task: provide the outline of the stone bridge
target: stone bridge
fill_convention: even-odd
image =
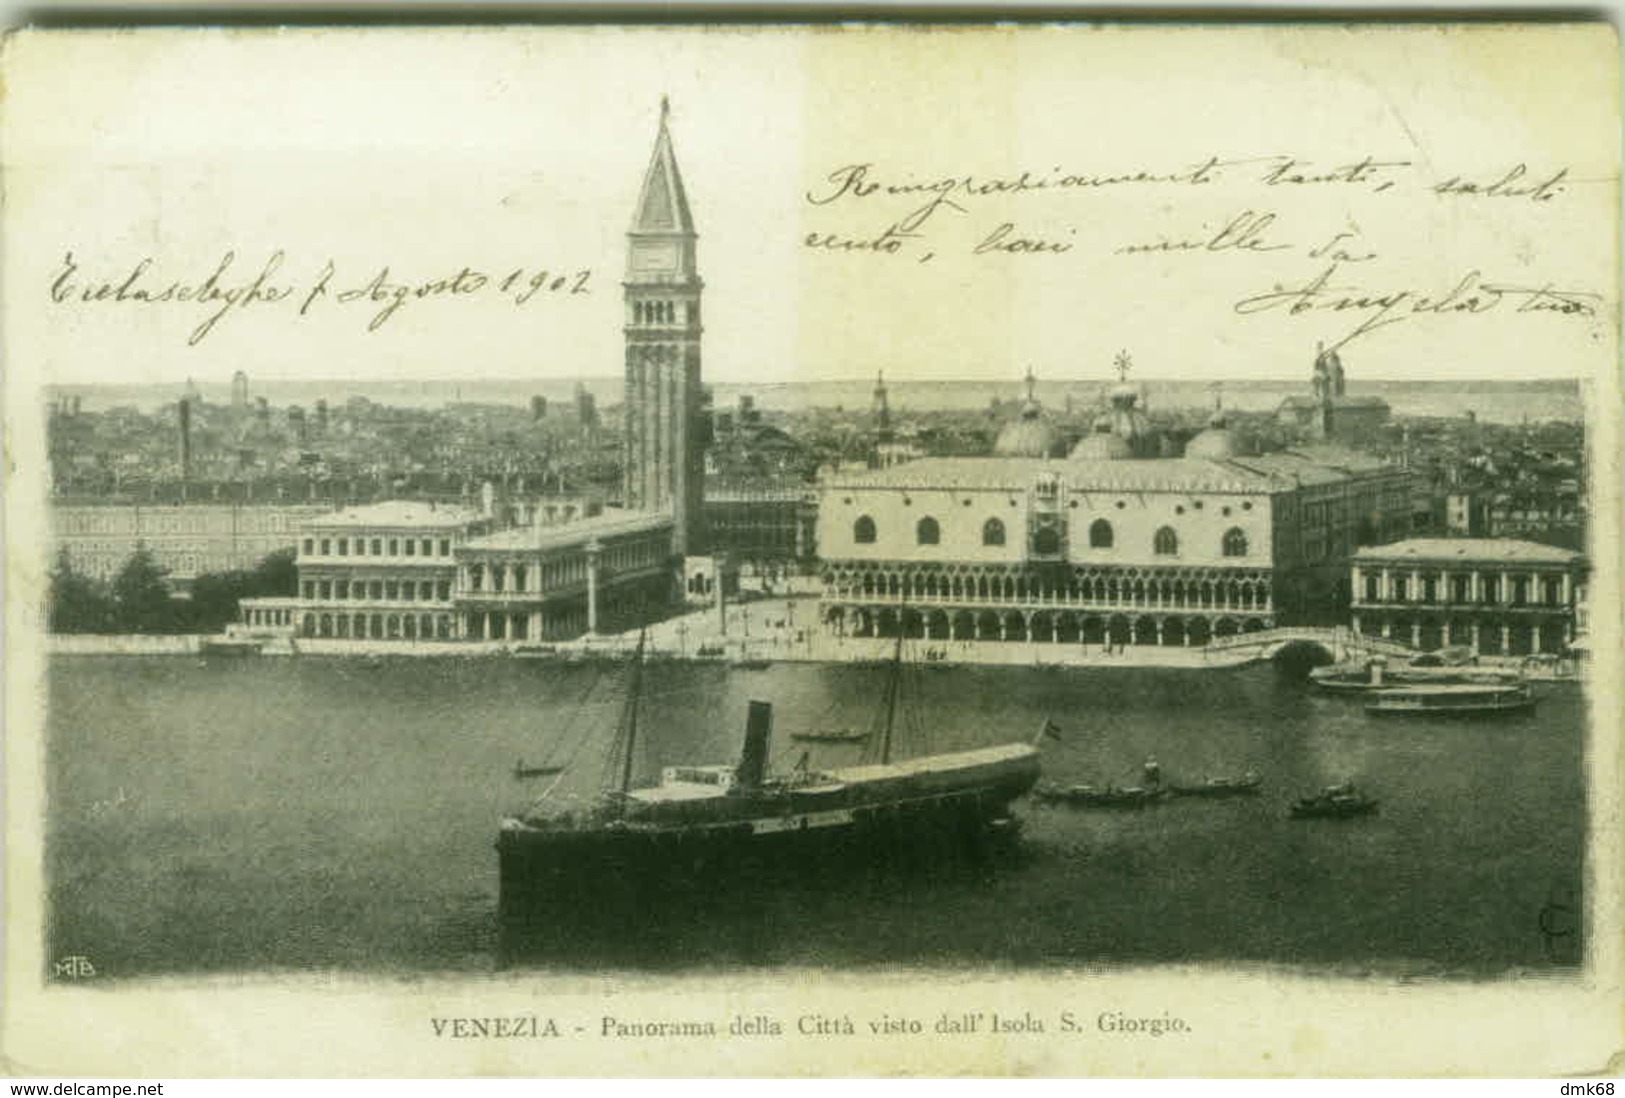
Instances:
[[[1362,634],[1345,627],[1288,626],[1213,639],[1202,649],[1207,662],[1217,665],[1238,664],[1272,659],[1290,646],[1300,646],[1311,653],[1316,646],[1337,662],[1362,660],[1374,656],[1409,658],[1417,654],[1417,650],[1390,639]]]

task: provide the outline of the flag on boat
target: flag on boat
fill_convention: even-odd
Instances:
[[[1042,731],[1044,735],[1058,741],[1062,739],[1061,733],[1062,731],[1061,727],[1051,719],[1046,718]]]

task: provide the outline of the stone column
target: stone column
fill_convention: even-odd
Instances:
[[[1537,618],[1531,625],[1531,652],[1537,655],[1543,651],[1543,641],[1541,623]]]
[[[1419,649],[1421,641],[1421,625],[1420,621],[1412,622],[1411,629],[1411,646]]]
[[[729,565],[728,558],[723,554],[717,554],[712,557],[712,565],[715,603],[718,613],[719,633],[725,636],[727,631],[726,595],[724,581]],[[868,611],[872,617],[874,611]]]
[[[1501,627],[1501,655],[1510,655],[1510,639],[1511,631],[1509,625],[1503,624]]]
[[[587,614],[587,626],[586,630],[589,635],[596,635],[598,631],[598,600],[600,543],[595,540],[586,544]]]

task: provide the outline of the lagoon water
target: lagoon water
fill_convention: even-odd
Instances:
[[[1045,745],[1046,781],[1133,783],[1152,754],[1172,781],[1257,769],[1265,794],[1225,801],[1181,800],[1138,812],[1082,811],[1017,803],[1025,826],[1018,854],[997,864],[838,880],[712,896],[698,907],[645,911],[634,925],[541,929],[542,948],[505,941],[496,918],[495,827],[536,788],[514,777],[515,761],[571,763],[559,794],[596,788],[617,711],[615,668],[495,659],[269,659],[205,662],[176,657],[55,657],[50,667],[48,734],[48,956],[85,955],[103,976],[315,970],[400,974],[491,971],[504,966],[634,969],[781,965],[1084,966],[1197,962],[1474,977],[1565,968],[1578,960],[1585,821],[1583,691],[1572,684],[1542,684],[1534,713],[1486,721],[1424,722],[1366,717],[1357,700],[1320,695],[1264,666],[1235,671],[931,669],[911,675],[900,739],[946,749],[1030,737],[1053,715],[1064,736]],[[734,761],[749,698],[775,702],[779,758],[801,753],[788,734],[803,727],[870,724],[886,670],[849,666],[779,664],[762,671],[661,663],[648,667],[641,775],[652,779],[661,764]],[[1382,798],[1378,816],[1346,821],[1289,821],[1292,798],[1348,777]],[[815,744],[814,765],[855,762],[855,745]]]

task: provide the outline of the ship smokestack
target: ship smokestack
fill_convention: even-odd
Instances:
[[[759,787],[765,777],[772,723],[772,705],[766,702],[751,700],[749,704],[743,753],[736,771],[736,783],[740,787],[749,789]]]

